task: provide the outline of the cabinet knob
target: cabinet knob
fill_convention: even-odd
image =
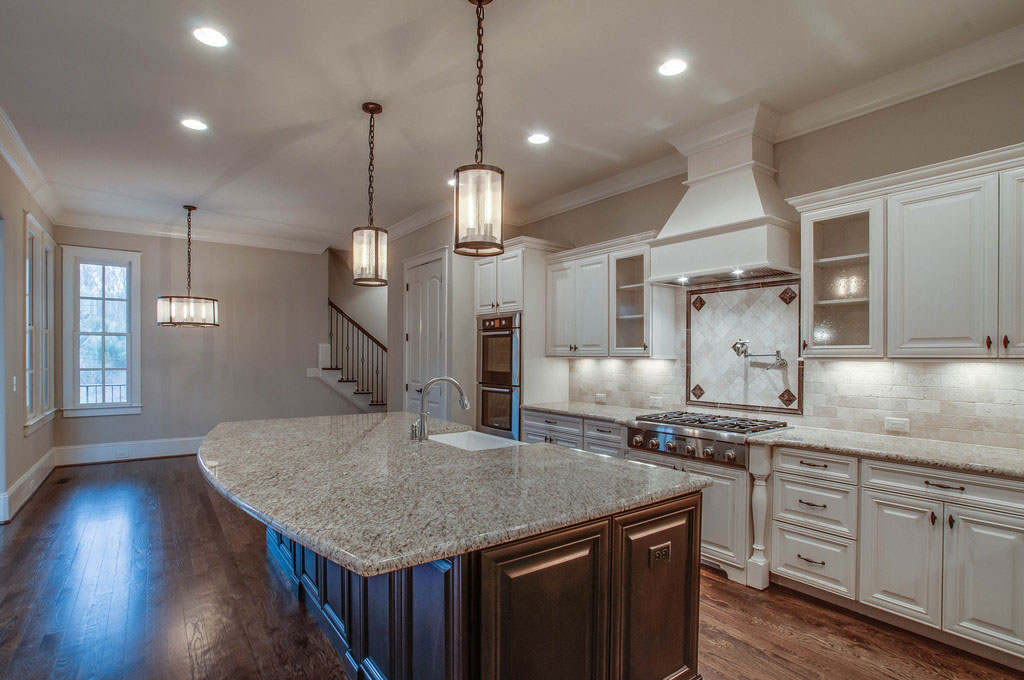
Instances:
[[[805,350],[807,349],[808,345],[807,341],[805,339],[802,343],[802,349]]]
[[[948,517],[948,526],[952,529],[954,526],[955,521],[953,516],[951,513]]]
[[[1009,339],[1007,335],[1004,335],[1002,342],[1004,349],[1008,349],[1009,343],[1010,343]]]
[[[933,510],[930,515],[930,519],[931,523],[933,526],[935,525],[937,520],[937,516],[935,512]]]
[[[991,349],[992,344],[992,340],[991,336],[986,336],[986,347],[987,349]]]

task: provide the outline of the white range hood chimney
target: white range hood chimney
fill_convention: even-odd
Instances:
[[[799,271],[799,216],[783,198],[774,178],[773,147],[780,115],[762,103],[669,141],[687,158],[688,190],[652,244],[650,281],[679,284],[684,276],[686,285],[779,275]]]

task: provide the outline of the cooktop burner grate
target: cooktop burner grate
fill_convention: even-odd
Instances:
[[[748,434],[786,427],[787,423],[780,421],[773,421],[731,416],[683,412],[668,412],[647,415],[638,417],[637,422],[650,422],[742,434]]]

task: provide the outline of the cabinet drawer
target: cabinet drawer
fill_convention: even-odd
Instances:
[[[911,494],[939,500],[957,502],[1020,513],[1024,512],[1024,484],[1008,480],[871,460],[862,460],[861,473],[864,487]]]
[[[645,464],[671,468],[676,469],[682,469],[681,459],[676,458],[668,455],[652,452],[628,450],[624,456],[627,460]]]
[[[521,413],[524,426],[533,429],[548,430],[554,433],[573,435],[583,435],[582,418],[564,416],[532,411],[523,409]]]
[[[781,472],[788,472],[821,479],[856,484],[858,476],[857,461],[855,457],[784,447],[776,447],[774,453],[774,470]]]
[[[790,526],[773,520],[772,572],[837,594],[850,599],[856,599],[856,542],[826,535],[822,533]]]
[[[809,528],[828,532],[849,538],[856,538],[857,516],[857,489],[853,486],[803,478],[785,473],[778,473],[775,477],[773,493],[774,518]]]
[[[608,442],[613,442],[617,445],[621,445],[622,433],[622,429],[619,425],[599,420],[584,419],[584,432],[587,440],[602,440]]]
[[[588,438],[584,444],[584,450],[593,453],[609,456],[616,458],[623,458],[623,452],[620,444],[609,444],[601,440],[596,441]]]

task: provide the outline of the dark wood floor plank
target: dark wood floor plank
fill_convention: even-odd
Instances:
[[[345,679],[339,659],[314,620],[292,594],[288,582],[266,557],[264,527],[213,491],[201,478],[194,458],[187,457],[57,469],[11,523],[0,527],[0,678],[150,678],[176,680],[200,678]],[[730,582],[709,570],[702,577],[700,670],[706,680],[855,680],[868,679],[931,680],[961,678],[996,680],[1019,677],[1007,669],[899,629],[830,607],[780,586],[760,592]]]

